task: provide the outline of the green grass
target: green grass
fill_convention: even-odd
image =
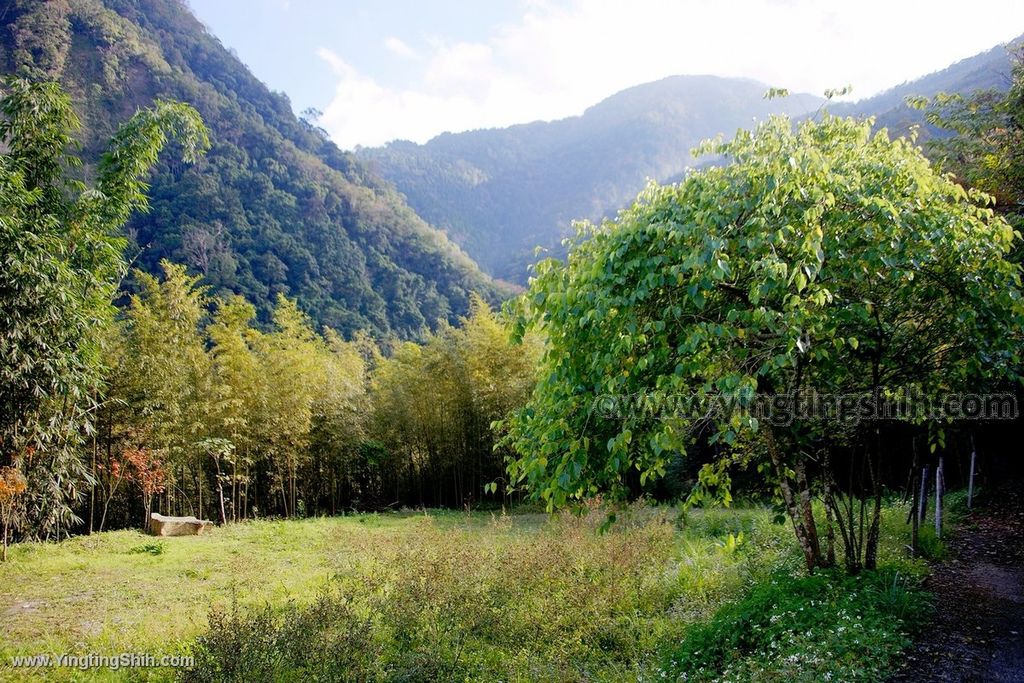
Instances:
[[[763,589],[803,595],[801,561],[789,528],[771,523],[772,512],[756,508],[678,513],[668,509],[636,508],[604,534],[597,533],[604,516],[428,512],[245,523],[212,529],[206,536],[156,539],[131,531],[110,532],[54,544],[19,544],[12,548],[11,561],[0,567],[0,604],[5,636],[0,642],[0,663],[15,655],[141,652],[155,655],[189,653],[200,657],[194,680],[210,680],[233,670],[240,680],[405,680],[606,681],[659,680],[667,661],[705,628],[737,629],[728,611]],[[922,562],[904,560],[905,509],[886,508],[880,561],[902,577],[891,586],[889,602],[900,604],[922,574]],[[36,674],[59,680],[161,680],[174,677],[171,669],[105,670],[47,669]],[[788,670],[789,660],[773,659],[756,644],[729,663],[731,671]],[[0,666],[0,679],[17,679],[33,673]],[[793,645],[812,658],[818,643],[804,639]],[[873,653],[853,648],[853,660],[882,661]],[[841,581],[818,592],[846,590]]]
[[[424,651],[441,648],[430,620],[457,619],[474,637],[463,645],[458,665],[491,672],[498,661],[512,675],[550,680],[620,680],[636,676],[655,661],[659,643],[677,636],[686,623],[705,616],[753,581],[754,567],[792,563],[793,549],[788,529],[771,524],[769,513],[759,510],[690,512],[682,529],[671,512],[640,509],[603,535],[596,531],[602,515],[588,517],[444,512],[355,516],[294,521],[257,521],[213,529],[203,536],[155,540],[135,531],[108,532],[55,544],[19,544],[12,548],[10,562],[0,566],[0,611],[4,616],[5,639],[0,640],[0,661],[31,654],[148,652],[158,655],[186,652],[207,626],[211,608],[230,612],[233,601],[246,614],[268,604],[277,615],[311,604],[320,593],[354,588],[360,581],[378,609],[391,610],[396,624],[402,610],[417,616],[417,622],[405,625]],[[49,677],[82,678],[81,671],[47,670]],[[91,677],[122,678],[124,673],[89,671]],[[728,542],[731,532],[744,532],[739,547]],[[133,673],[167,677],[166,670]],[[479,615],[487,615],[487,629],[475,621]],[[379,601],[380,591],[391,591],[388,601]],[[16,674],[0,667],[0,677]]]

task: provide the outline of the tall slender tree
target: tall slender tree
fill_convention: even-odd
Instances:
[[[114,136],[98,167],[96,184],[91,188],[74,178],[74,169],[82,164],[74,152],[74,135],[79,123],[67,96],[56,84],[7,78],[0,89],[0,214],[0,352],[0,464],[14,463],[28,479],[24,509],[27,533],[45,538],[64,534],[78,521],[71,505],[82,498],[90,477],[81,449],[84,435],[92,430],[100,375],[99,333],[110,324],[114,313],[112,301],[126,268],[119,229],[133,211],[146,209],[145,175],[170,137],[176,140],[186,161],[194,161],[210,144],[198,114],[188,105],[162,101],[135,114]]]

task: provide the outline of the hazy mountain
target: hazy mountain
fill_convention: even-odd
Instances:
[[[152,271],[164,256],[204,273],[213,290],[241,293],[257,304],[264,319],[278,291],[297,299],[320,322],[348,333],[360,328],[412,338],[441,319],[453,320],[465,311],[471,289],[495,299],[495,285],[459,248],[417,216],[391,186],[375,178],[350,154],[342,152],[319,132],[295,117],[286,96],[271,92],[198,21],[182,0],[14,0],[5,4],[0,39],[0,66],[6,71],[60,80],[72,95],[83,122],[82,142],[93,160],[119,123],[159,96],[189,102],[199,110],[210,130],[213,146],[204,161],[191,167],[164,160],[151,178],[151,212],[133,219],[129,228],[139,251],[136,264]]]
[[[1006,45],[1000,45],[982,53],[957,62],[944,69],[902,84],[874,96],[850,103],[839,103],[830,105],[829,110],[836,114],[862,116],[875,116],[878,126],[887,128],[894,134],[905,134],[913,124],[928,128],[922,112],[908,107],[905,102],[909,96],[933,96],[939,92],[968,93],[981,89],[1006,89],[1010,86],[1011,56],[1012,46],[1020,43],[1023,36]],[[929,129],[925,134],[937,132]]]
[[[623,90],[570,119],[440,136],[423,145],[402,141],[352,154],[341,151],[318,130],[295,117],[286,96],[270,91],[195,19],[182,0],[11,0],[2,16],[0,69],[59,79],[70,90],[83,121],[82,142],[93,159],[119,122],[160,96],[195,104],[210,127],[214,149],[194,168],[163,161],[152,175],[152,212],[134,219],[128,227],[138,249],[137,265],[153,271],[163,257],[186,263],[205,276],[214,291],[242,293],[256,303],[264,319],[277,292],[296,297],[317,320],[348,333],[360,328],[412,338],[440,319],[452,320],[465,311],[470,290],[497,299],[497,286],[474,263],[473,258],[495,276],[522,283],[539,244],[557,254],[574,218],[601,219],[631,202],[649,177],[661,181],[678,178],[694,161],[688,152],[701,139],[732,132],[772,113],[806,114],[817,110],[822,100],[809,94],[765,101],[765,85],[752,80],[699,76],[677,76]],[[879,123],[901,133],[922,117],[902,104],[907,95],[1006,86],[1010,60],[1005,48],[999,47],[860,102],[830,105],[833,112],[878,116]]]
[[[705,76],[677,76],[625,90],[586,110],[582,116],[497,129],[441,135],[422,145],[401,141],[383,147],[358,150],[357,154],[386,179],[394,183],[421,216],[443,229],[486,269],[498,277],[523,282],[536,245],[560,254],[559,241],[571,231],[571,220],[582,218],[597,220],[629,204],[650,177],[663,182],[677,180],[694,161],[688,152],[700,140],[720,134],[729,135],[774,112],[808,116],[819,109],[823,100],[806,94],[768,101],[762,98],[767,86],[756,81]],[[1006,46],[998,47],[862,101],[828,105],[833,113],[877,116],[878,124],[900,134],[923,122],[923,114],[904,105],[906,96],[1007,87],[1011,62]]]
[[[821,99],[806,94],[768,101],[762,98],[768,86],[752,80],[699,76],[677,76],[627,89],[587,109],[581,116],[496,129],[441,135],[423,145],[399,141],[380,148],[361,149],[357,153],[406,196],[411,206],[425,219],[442,228],[478,262],[497,277],[524,282],[527,264],[533,262],[535,245],[556,250],[562,237],[571,232],[571,220],[585,218],[596,220],[630,203],[650,178],[662,180],[679,174],[694,162],[689,152],[700,140],[720,134],[729,135],[772,113],[800,114],[819,106]]]

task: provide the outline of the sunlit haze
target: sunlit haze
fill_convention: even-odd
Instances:
[[[660,0],[464,3],[347,2],[298,0],[190,0],[198,16],[264,80],[290,95],[297,111],[313,106],[324,111],[321,123],[340,146],[376,145],[399,137],[422,142],[439,133],[575,115],[617,90],[678,73],[752,77],[772,85],[820,94],[824,89],[851,84],[855,97],[865,97],[1011,39],[1024,32],[1024,3],[1014,0],[989,0],[971,3],[864,1],[839,3],[804,0],[747,0],[743,2],[668,2]]]

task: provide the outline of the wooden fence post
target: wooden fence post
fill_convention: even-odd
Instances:
[[[927,505],[928,493],[928,485],[929,465],[925,464],[922,469],[920,484],[920,495],[918,501],[918,520],[919,524],[923,524]]]
[[[973,435],[971,435],[971,442],[972,450],[970,460],[969,483],[967,503],[968,510],[972,508],[976,458],[976,448],[974,442]]]

